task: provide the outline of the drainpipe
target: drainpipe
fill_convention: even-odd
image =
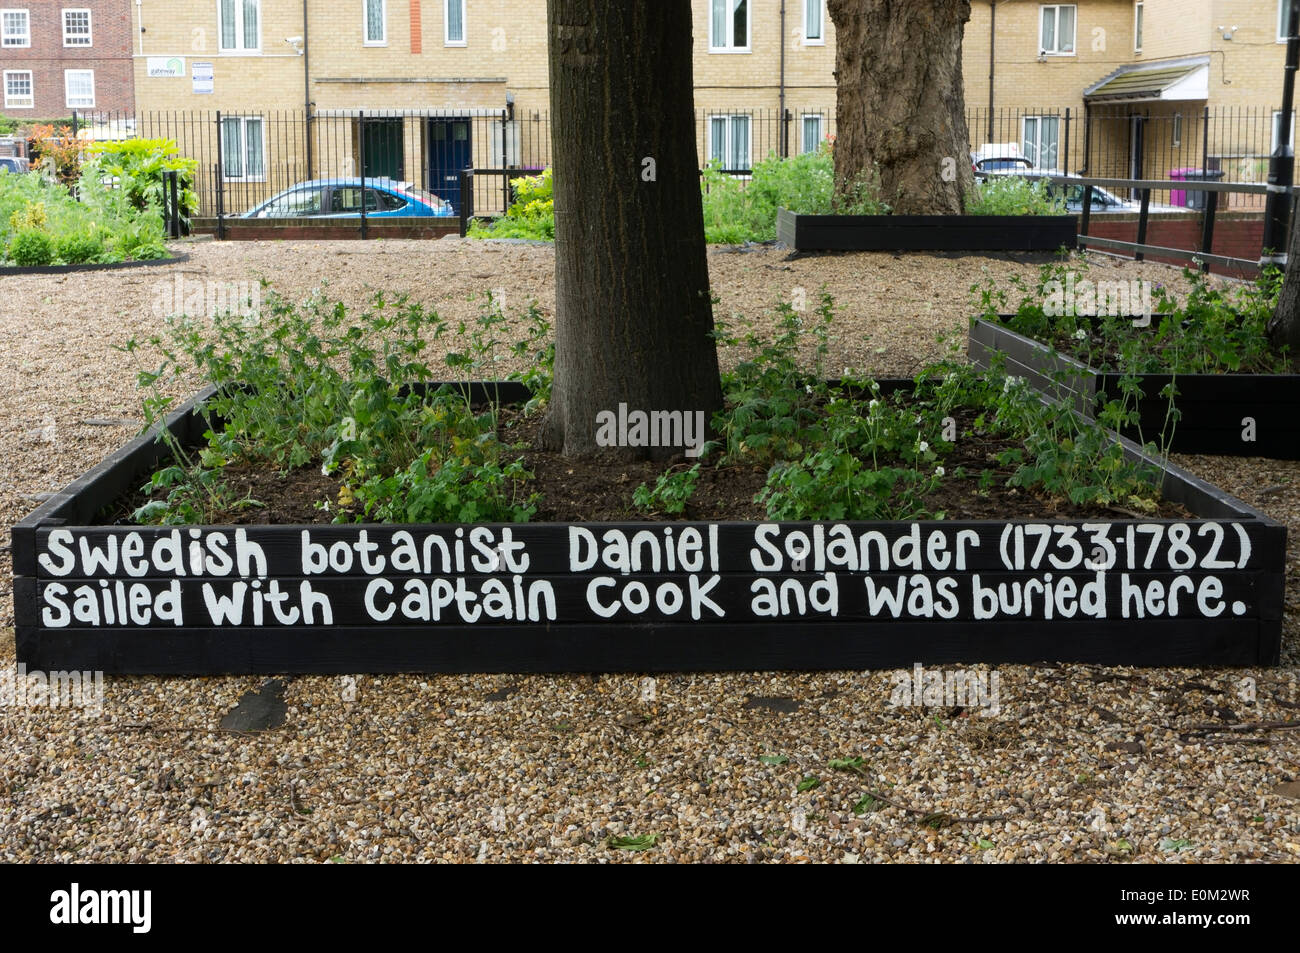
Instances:
[[[304,91],[306,162],[307,179],[313,178],[312,115],[312,105],[310,87],[309,59],[310,53],[310,42],[308,26],[308,0],[303,0],[302,9],[303,49],[304,71],[303,75]]]
[[[143,56],[144,52],[143,41],[144,30],[143,21],[142,0],[136,0],[138,27],[137,33],[138,39],[139,55]]]
[[[1288,263],[1287,247],[1289,214],[1291,201],[1290,192],[1294,174],[1294,155],[1290,145],[1294,97],[1295,75],[1300,65],[1300,27],[1296,20],[1300,17],[1300,4],[1293,0],[1288,6],[1287,45],[1281,110],[1278,121],[1278,143],[1270,157],[1262,248],[1269,250],[1269,254],[1261,256],[1260,265],[1272,264],[1285,268]],[[1208,143],[1208,128],[1205,134]]]
[[[788,157],[788,127],[785,108],[786,96],[785,84],[786,68],[786,0],[781,0],[780,9],[780,57],[779,90],[780,151],[782,158]]]
[[[995,33],[997,0],[990,0],[990,38],[988,110],[987,125],[987,136],[986,141],[991,143],[995,141],[994,132],[994,111],[995,101],[994,92],[995,70]]]

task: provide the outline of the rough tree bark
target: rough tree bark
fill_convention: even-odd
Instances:
[[[1287,346],[1291,367],[1300,373],[1300,212],[1292,214],[1287,268],[1274,313],[1267,326],[1271,343],[1278,349]]]
[[[836,29],[837,126],[834,153],[837,197],[848,198],[861,176],[869,180],[878,172],[882,198],[898,214],[961,214],[966,192],[972,184],[964,103],[961,51],[964,28],[971,11],[969,0],[828,0],[828,9]]]
[[[548,0],[549,64],[556,222],[556,347],[553,391],[542,435],[543,445],[570,455],[610,455],[663,459],[683,452],[681,447],[603,449],[596,444],[598,412],[627,410],[703,412],[706,423],[722,403],[715,343],[693,117],[691,0]]]

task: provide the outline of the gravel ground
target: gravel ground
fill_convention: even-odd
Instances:
[[[1000,709],[996,716],[890,706],[891,673],[553,677],[468,676],[300,677],[267,684],[265,695],[283,689],[284,723],[257,734],[238,732],[222,716],[261,678],[110,678],[102,712],[0,707],[0,860],[204,861],[847,861],[1223,861],[1300,859],[1300,747],[1294,727],[1298,710],[1300,464],[1187,456],[1177,461],[1291,526],[1289,589],[1283,668],[1211,671],[1007,666],[997,669]],[[158,283],[183,278],[233,282],[263,276],[292,298],[328,282],[328,294],[359,305],[377,288],[410,292],[452,318],[471,318],[480,306],[469,298],[500,287],[512,312],[534,297],[548,314],[553,308],[553,253],[535,246],[453,241],[193,244],[189,263],[101,274],[5,277],[0,302],[0,422],[6,451],[0,463],[0,669],[14,667],[8,529],[45,493],[59,488],[132,436],[140,416],[131,363],[112,345],[155,331]],[[842,312],[831,362],[889,374],[909,374],[942,351],[937,335],[964,329],[968,287],[984,275],[1031,277],[1037,265],[1024,260],[863,254],[795,259],[765,249],[709,255],[722,313],[755,315],[803,287],[812,301],[824,284]],[[1103,261],[1096,268],[1178,284],[1174,270]],[[608,837],[653,835],[659,839],[644,853],[612,849]],[[861,757],[859,770],[833,770],[829,760]]]

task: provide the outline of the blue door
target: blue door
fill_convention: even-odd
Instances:
[[[461,200],[459,180],[460,171],[472,165],[471,124],[469,118],[437,118],[429,120],[428,139],[429,172],[427,190],[451,203],[458,214]]]

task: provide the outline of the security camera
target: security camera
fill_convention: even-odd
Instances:
[[[292,36],[285,38],[284,42],[290,45],[297,46],[303,43],[303,36]]]

